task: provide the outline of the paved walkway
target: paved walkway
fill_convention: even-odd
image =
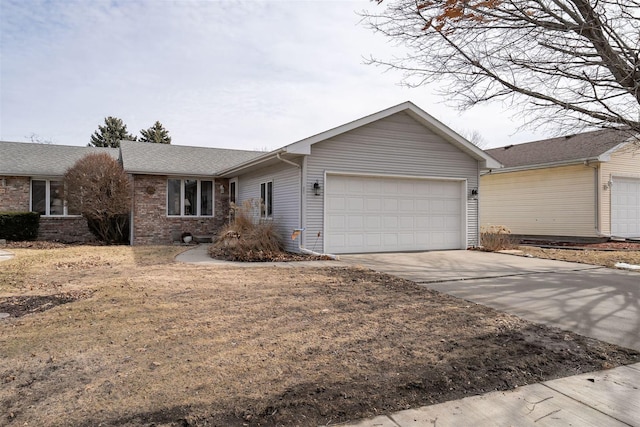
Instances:
[[[242,268],[253,268],[276,267],[286,268],[305,267],[345,266],[340,261],[304,261],[282,262],[234,262],[214,259],[209,256],[207,251],[209,246],[208,244],[201,244],[178,255],[175,259],[178,262],[203,265],[215,265],[228,266]]]
[[[201,245],[178,255],[176,261],[197,264],[216,264],[243,267],[272,267],[358,265],[413,280],[427,287],[511,312],[534,321],[555,325],[614,343],[620,340],[629,347],[640,349],[640,324],[627,318],[640,315],[640,275],[588,265],[469,251],[391,254],[343,255],[340,261],[328,261],[261,263],[235,263],[214,260],[207,256],[207,245]],[[509,391],[491,393],[395,413],[344,425],[362,427],[472,426],[476,427],[513,426],[640,426],[640,363],[608,370],[578,375],[525,386]],[[561,319],[536,318],[544,313],[554,313],[559,310]],[[571,319],[592,319],[581,323],[589,326],[586,331]],[[593,326],[603,324],[618,330],[599,331]]]

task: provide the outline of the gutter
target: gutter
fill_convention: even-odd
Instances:
[[[576,159],[569,161],[561,161],[541,164],[533,165],[527,165],[511,167],[507,167],[496,170],[491,170],[488,174],[502,173],[531,170],[542,169],[552,167],[571,166],[584,164],[589,162],[598,161],[596,162],[602,161],[600,157],[593,157],[589,158]]]
[[[283,148],[270,152],[241,164],[232,167],[222,171],[218,172],[217,176],[221,177],[225,177],[229,175],[237,175],[241,170],[249,168],[274,158],[279,158],[280,154],[287,151]]]

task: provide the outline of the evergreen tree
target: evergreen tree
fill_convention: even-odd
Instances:
[[[130,140],[135,141],[136,137],[128,133],[126,126],[121,119],[109,116],[110,117],[105,118],[105,126],[98,126],[98,130],[91,135],[91,139],[88,146],[103,147],[111,147],[116,148],[120,146],[120,140]]]
[[[146,130],[144,129],[140,130],[141,137],[139,141],[143,142],[170,144],[171,142],[171,138],[168,132],[159,121],[156,121],[154,125]]]

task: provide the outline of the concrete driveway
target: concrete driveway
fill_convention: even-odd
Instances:
[[[477,251],[440,251],[436,252],[340,255],[340,260],[352,265],[358,265],[414,281],[426,287],[519,316],[531,321],[554,326],[622,346],[640,350],[640,273],[618,270],[588,265]]]

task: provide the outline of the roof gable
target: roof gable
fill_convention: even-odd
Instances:
[[[240,164],[235,165],[221,172],[222,176],[232,176],[239,173],[243,173],[247,170],[259,164],[265,165],[286,154],[295,156],[311,154],[311,145],[322,142],[398,113],[404,112],[434,133],[440,136],[446,141],[480,162],[481,168],[498,168],[502,166],[498,161],[439,121],[409,101],[408,101],[326,131],[293,143]]]
[[[204,147],[197,147],[129,141],[121,141],[121,148],[123,167],[128,173],[148,174],[206,176],[215,176],[219,171],[260,156],[262,152]]]
[[[486,150],[488,154],[495,158],[503,164],[505,168],[521,168],[578,162],[589,160],[597,160],[606,161],[608,155],[626,143],[633,135],[627,130],[606,129],[583,133],[536,141]]]
[[[89,154],[102,153],[107,153],[115,159],[119,159],[119,150],[115,148],[74,146],[47,144],[0,141],[0,174],[4,175],[53,177],[61,176],[80,159]]]
[[[411,102],[408,101],[364,117],[294,143],[283,147],[283,150],[289,153],[302,154],[310,154],[310,147],[314,144],[334,137],[382,119],[401,112],[406,113],[418,122],[436,134],[440,135],[443,139],[482,163],[484,167],[491,168],[500,167],[500,163],[487,154],[482,150],[424,111]]]

